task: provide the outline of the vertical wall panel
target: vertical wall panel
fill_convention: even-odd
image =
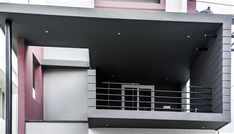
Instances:
[[[44,73],[44,120],[67,120],[86,121],[87,119],[87,71],[86,69],[72,68],[45,68]]]
[[[96,109],[95,105],[96,107],[96,70],[92,69],[89,69],[88,72],[88,102],[89,110],[94,109]]]
[[[218,37],[216,38],[211,38],[207,46],[209,51],[205,51],[201,52],[196,60],[193,64],[191,68],[190,77],[191,75],[191,85],[194,86],[200,86],[211,87],[212,89],[212,111],[218,113],[216,112],[221,113],[222,111],[222,98],[222,87],[222,77],[223,70],[222,57],[223,59],[222,50],[222,37],[223,39],[222,32],[222,28],[221,28],[217,31]],[[208,96],[203,96],[206,97]]]

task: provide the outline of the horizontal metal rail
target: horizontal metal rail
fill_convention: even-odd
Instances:
[[[199,86],[189,86],[190,88],[203,89],[213,89],[211,87]]]
[[[119,85],[141,85],[138,83],[130,83],[116,82],[103,82],[101,83],[106,84]]]
[[[102,108],[100,107],[111,108],[121,108],[119,109],[123,108],[130,109],[134,110],[135,109],[139,109],[139,111],[145,111],[140,109],[145,109],[146,111],[146,109],[150,110],[148,109],[152,110],[150,109],[157,110],[169,110],[173,111],[171,110],[184,111],[182,110],[186,111],[184,110],[189,111],[195,111],[197,110],[199,112],[209,112],[212,110],[202,109],[198,109],[200,110],[194,109],[179,108],[168,108],[154,107],[155,108],[147,107],[141,107],[127,106],[115,106],[111,105],[113,106],[101,105],[98,105],[94,106],[88,106],[91,107],[97,107]]]
[[[187,105],[202,106],[213,106],[210,104],[202,104],[188,103],[183,103],[169,102],[158,102],[154,101],[156,102],[146,101],[129,101],[115,100],[113,99],[109,100],[103,99],[89,98],[90,99],[96,99],[97,101],[101,101],[105,102],[109,101],[110,102],[120,102],[135,103],[133,102],[138,103],[136,102],[147,104],[145,103],[150,104],[165,104],[180,105]]]
[[[212,96],[213,96],[211,87],[201,86],[189,86],[191,91],[184,91],[180,89],[174,90],[160,88],[156,88],[155,86],[140,85],[139,83],[133,83],[111,82],[101,82],[106,86],[102,87],[96,87],[96,90],[88,90],[88,92],[95,92],[94,96],[87,98],[93,100],[91,101],[96,101],[96,106],[88,106],[91,107],[95,107],[98,109],[106,109],[129,110],[137,110],[158,111],[156,110],[163,111],[178,111],[183,112],[187,111],[194,112],[212,112]]]
[[[96,87],[96,89],[103,90],[109,90],[124,91],[134,91],[149,92],[159,92],[174,93],[184,93],[199,94],[212,94],[212,92],[191,92],[179,91],[165,90],[153,90],[155,91],[147,90],[140,90],[135,88],[129,89],[114,88],[110,88]],[[96,91],[94,90],[88,90],[91,91]]]
[[[132,97],[143,97],[154,98],[158,98],[173,99],[184,99],[199,100],[212,100],[212,98],[194,98],[180,97],[165,96],[152,96],[148,95],[150,96],[142,95],[129,95],[115,94],[108,94],[100,93],[96,93],[96,95],[105,96],[117,96],[121,97],[119,96]]]

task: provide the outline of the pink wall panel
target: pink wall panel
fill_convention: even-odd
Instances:
[[[33,53],[38,60],[39,60],[43,58],[43,48],[39,47],[32,46],[28,46],[25,44],[23,39],[18,39],[17,43],[17,47],[18,67],[18,77],[19,89],[18,87],[19,93],[19,109],[18,126],[18,130],[19,134],[25,134],[25,121],[28,120],[43,120],[43,77],[42,68],[43,67],[39,66],[35,69],[35,83],[36,99],[33,99],[32,95],[33,81]]]
[[[190,13],[195,13],[196,11],[196,0],[188,0],[187,5],[187,12]]]
[[[22,39],[18,39],[17,42],[17,49],[18,67],[18,99],[18,130],[18,134],[24,134],[25,132],[25,49],[24,40]]]
[[[26,94],[25,101],[25,106],[26,120],[42,120],[43,118],[43,91],[42,74],[42,70],[41,66],[37,67],[35,71],[35,83],[36,99],[34,100],[32,96],[33,80],[33,53],[38,60],[42,59],[43,54],[43,50],[41,47],[29,46],[28,45],[26,52],[25,73],[25,81],[26,79],[25,88],[25,96]]]
[[[161,0],[160,4],[156,3],[152,3],[138,2],[126,2],[106,0],[96,0],[95,3],[95,7],[113,8],[120,8],[133,9],[137,9],[154,10],[158,10],[165,11],[165,0]]]

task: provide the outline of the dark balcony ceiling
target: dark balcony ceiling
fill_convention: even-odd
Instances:
[[[3,21],[5,17],[13,19],[13,33],[14,37],[25,38],[29,45],[63,47],[90,48],[91,67],[97,69],[98,76],[100,81],[137,82],[147,84],[153,84],[157,83],[164,84],[176,84],[187,81],[189,77],[189,70],[196,57],[200,52],[196,51],[196,48],[206,46],[210,39],[204,38],[204,34],[213,34],[221,27],[221,23],[206,23],[174,21],[165,21],[145,20],[108,18],[78,17],[50,15],[31,14],[1,13],[0,17]],[[89,11],[93,9],[85,9]],[[183,15],[179,15],[182,19]],[[5,23],[1,22],[2,26]]]

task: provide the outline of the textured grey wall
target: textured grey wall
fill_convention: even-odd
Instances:
[[[202,86],[211,87],[212,89],[212,111],[221,113],[222,111],[222,84],[222,29],[221,29],[217,31],[219,37],[211,39],[207,46],[208,47],[208,51],[206,51],[200,52],[200,54],[197,59],[193,64],[191,68],[190,77],[191,75],[191,85],[194,86]],[[200,97],[206,98],[210,97],[207,95],[200,95]],[[202,89],[202,91],[208,91],[203,89]],[[191,89],[192,92],[195,89]],[[208,99],[207,102],[208,104]]]
[[[224,23],[222,27],[217,31],[218,35],[218,37],[214,39],[211,40],[208,45],[208,52],[202,52],[194,63],[191,69],[190,76],[191,74],[191,85],[206,86],[211,87],[213,88],[212,95],[212,111],[216,113],[229,113],[230,111],[230,94],[231,70],[231,53],[230,49],[231,45],[231,39],[230,37],[231,33],[231,29],[223,26],[227,25],[228,24]],[[204,97],[208,97],[206,96],[201,96]]]

